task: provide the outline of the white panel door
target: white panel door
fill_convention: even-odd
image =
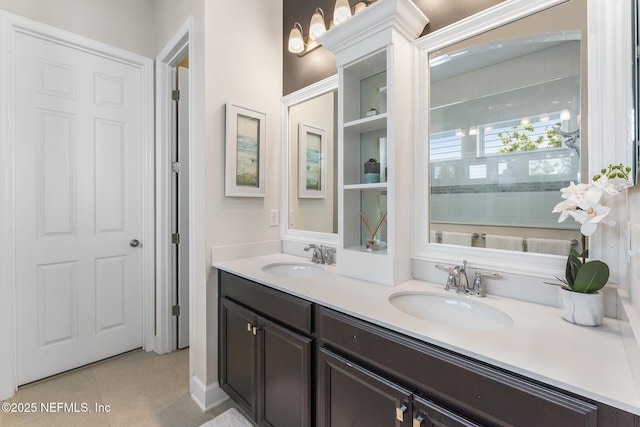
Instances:
[[[133,240],[141,238],[142,132],[141,70],[118,61],[28,34],[17,33],[16,38],[16,205],[16,258],[18,383],[22,384],[142,346],[142,243],[136,247],[131,246]]]
[[[190,309],[189,300],[189,149],[189,79],[189,72],[187,68],[179,66],[177,69],[178,73],[178,88],[180,95],[178,105],[178,160],[181,165],[178,182],[178,231],[181,237],[180,244],[178,248],[178,304],[180,308],[180,313],[178,317],[178,349],[189,347],[189,313]]]

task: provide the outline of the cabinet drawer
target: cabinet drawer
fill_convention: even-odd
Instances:
[[[318,330],[321,343],[353,358],[423,393],[430,398],[446,404],[457,412],[493,425],[542,426],[597,426],[597,407],[562,393],[480,363],[326,308],[320,308],[318,316]]]
[[[313,303],[293,296],[220,270],[219,273],[220,297],[225,296],[267,317],[281,322],[306,334],[313,334]]]

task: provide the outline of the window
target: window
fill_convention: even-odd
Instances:
[[[447,132],[432,133],[430,140],[430,158],[432,162],[461,159],[461,141],[462,137],[457,131],[445,131]]]
[[[480,141],[479,153],[486,156],[500,154],[517,151],[531,151],[536,149],[557,148],[562,147],[562,137],[554,131],[554,127],[560,123],[560,112],[556,112],[548,115],[542,115],[534,122],[529,119],[517,120],[512,120],[488,124],[481,126],[479,134],[481,135]]]

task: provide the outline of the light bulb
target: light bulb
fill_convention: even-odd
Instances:
[[[571,114],[569,110],[567,109],[565,109],[561,111],[560,118],[561,120],[566,121],[571,119]]]
[[[289,52],[294,53],[299,53],[303,52],[305,47],[303,38],[302,33],[302,28],[300,24],[296,22],[290,32],[288,43],[288,48]]]
[[[477,135],[477,127],[472,125],[469,129],[469,131],[468,133],[470,136]]]
[[[546,122],[550,119],[548,114],[546,113],[544,113],[540,115],[539,120],[541,122]]]
[[[334,12],[333,20],[335,25],[337,25],[344,22],[351,17],[351,8],[349,4],[348,0],[337,0],[335,5]]]
[[[321,8],[317,8],[311,19],[309,29],[309,38],[314,40],[321,35],[326,32],[326,27],[324,18],[324,14]]]

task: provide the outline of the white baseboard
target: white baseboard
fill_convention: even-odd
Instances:
[[[192,398],[199,407],[205,412],[214,408],[229,399],[229,397],[220,387],[218,381],[207,386],[203,383],[195,375],[190,378],[190,393]]]

